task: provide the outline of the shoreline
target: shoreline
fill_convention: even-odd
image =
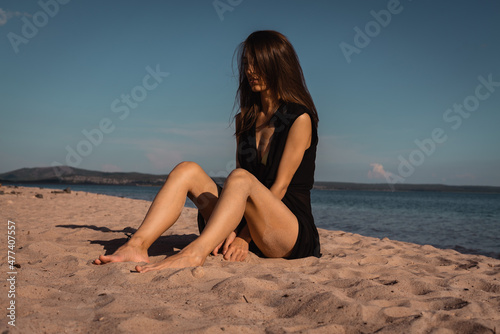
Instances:
[[[4,173],[0,173],[0,184],[10,185],[13,184],[56,184],[81,185],[96,185],[109,186],[114,185],[147,187],[162,186],[164,181],[168,174],[159,175],[134,172],[104,172],[74,168],[67,166],[63,166],[65,171],[63,175],[55,174],[53,168],[49,167],[24,168]],[[332,190],[337,191],[341,190],[362,191],[401,192],[419,192],[424,191],[462,193],[471,193],[500,194],[500,186],[480,185],[461,185],[431,184],[415,184],[397,183],[393,184],[385,183],[365,183],[330,181],[322,181],[316,180],[312,189],[323,190]],[[218,182],[223,183],[225,179],[224,177],[214,177]]]
[[[293,260],[259,258],[252,253],[244,263],[232,263],[223,260],[221,256],[210,256],[203,267],[167,270],[143,274],[133,273],[134,263],[119,263],[96,267],[90,262],[100,254],[114,251],[140,223],[151,202],[76,191],[54,194],[48,189],[20,188],[15,190],[20,194],[0,196],[1,213],[4,229],[8,219],[16,223],[16,263],[18,267],[16,291],[16,329],[8,325],[4,316],[2,330],[25,332],[105,332],[109,333],[162,332],[167,328],[169,333],[220,333],[224,332],[265,333],[299,332],[318,333],[402,332],[409,333],[492,333],[500,328],[500,260],[480,255],[468,255],[449,250],[337,231],[319,230],[322,247],[322,257]],[[197,236],[196,209],[184,208],[178,222],[149,249],[151,262],[155,262],[185,246]],[[7,252],[2,253],[2,261],[7,262]]]
[[[423,184],[407,185],[406,187],[395,190],[378,188],[375,189],[362,187],[370,184],[355,184],[362,186],[358,188],[330,188],[320,185],[315,184],[312,189],[320,191],[355,191],[378,192],[386,192],[405,193],[410,192],[423,193],[427,192],[446,193],[451,193],[458,194],[462,193],[467,194],[487,194],[496,195],[500,194],[500,187],[488,186],[462,186],[430,185],[431,186],[436,186],[435,188],[423,189],[419,189],[420,186],[428,186]],[[7,187],[12,187],[16,186],[23,187],[40,187],[52,185],[53,186],[101,186],[124,187],[156,187],[160,188],[163,184],[140,184],[136,183],[124,184],[100,183],[68,183],[46,182],[47,183],[36,181],[30,182],[26,181],[20,182],[15,182],[5,181],[0,183],[0,185]],[[454,190],[454,188],[486,188],[483,190]],[[411,188],[411,186],[415,186],[418,188]],[[319,183],[329,183],[320,181]],[[338,182],[329,182],[333,184]],[[381,184],[375,184],[379,186]]]
[[[361,226],[350,230],[344,222],[344,228],[353,233],[359,233],[366,236],[376,237],[380,238],[387,237],[393,240],[397,240],[420,244],[421,245],[430,244],[436,248],[445,249],[452,249],[464,254],[482,255],[500,260],[500,254],[494,243],[481,244],[479,237],[474,237],[474,244],[465,234],[459,243],[451,242],[454,240],[450,235],[449,242],[445,242],[445,240],[430,240],[426,237],[427,233],[432,233],[432,229],[427,228],[418,233],[420,234],[409,236],[402,235],[398,229],[388,231],[384,234],[373,231],[362,231]],[[49,184],[45,185],[33,184],[26,187],[34,189],[44,189],[63,190],[68,188],[74,191],[80,191],[103,194],[120,198],[127,198],[152,201],[160,187],[125,186],[121,185],[82,185],[60,184]],[[318,215],[322,218],[316,222],[317,227],[332,231],[342,229],[342,226],[330,226],[324,215],[324,207],[320,208],[316,206],[315,198],[321,200],[321,190],[313,189],[312,200],[313,214]],[[420,197],[420,192],[398,192],[403,195],[394,194],[394,196],[408,196],[413,193]],[[4,185],[3,189],[0,185],[0,194],[10,187],[23,187],[23,185]],[[383,192],[371,191],[363,191],[359,193],[376,194],[383,194]],[[190,201],[186,200],[185,206],[191,208],[195,208],[194,204]],[[471,196],[466,193],[448,193],[449,194],[463,194],[463,196]],[[337,193],[346,192],[343,194],[348,195],[349,191],[342,190]],[[440,196],[441,192],[436,192],[434,196]],[[493,229],[489,232],[495,235]],[[424,226],[431,227],[430,223]],[[486,198],[491,194],[485,194]],[[154,192],[151,188],[157,189]],[[484,196],[481,194],[477,193],[477,195]]]

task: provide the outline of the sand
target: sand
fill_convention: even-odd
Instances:
[[[495,333],[500,330],[500,260],[478,255],[466,255],[454,251],[337,231],[320,230],[323,257],[292,260],[259,258],[252,253],[244,263],[229,263],[220,256],[210,256],[203,267],[167,270],[142,274],[134,272],[134,263],[122,263],[98,266],[92,264],[92,260],[104,252],[113,252],[142,221],[151,202],[80,192],[53,194],[51,189],[3,187],[4,194],[0,196],[0,214],[3,237],[2,248],[3,287],[0,306],[3,310],[0,330],[5,333],[343,333]],[[155,262],[180,249],[196,237],[196,210],[185,208],[177,224],[163,235],[150,249],[151,261]],[[16,270],[15,298],[8,298],[7,233],[8,220],[15,222],[16,230],[15,258]],[[8,324],[8,308],[11,300],[15,301],[15,327]]]

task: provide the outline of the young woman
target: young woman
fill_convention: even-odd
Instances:
[[[236,159],[236,169],[232,171],[221,188],[195,162],[182,162],[173,169],[152,204],[142,224],[130,240],[111,255],[102,255],[93,262],[99,264],[127,261],[150,263],[147,251],[151,244],[176,222],[183,208],[187,195],[199,209],[199,220],[200,236],[176,254],[156,263],[136,266],[136,271],[145,272],[167,268],[201,266],[211,251],[215,256],[220,250],[227,261],[243,261],[247,256],[249,249],[265,257],[296,259],[309,256],[320,256],[319,238],[311,211],[310,193],[314,180],[315,159],[318,140],[317,129],[318,117],[314,104],[306,86],[301,67],[294,49],[286,37],[276,31],[258,31],[253,33],[240,45],[238,54],[239,84],[238,88],[240,111],[235,117],[237,146]]]

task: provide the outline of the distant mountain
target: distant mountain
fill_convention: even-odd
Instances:
[[[120,185],[155,186],[159,186],[163,184],[169,174],[157,175],[132,172],[105,172],[93,171],[65,166],[60,167],[24,168],[1,174],[0,175],[0,183],[48,183],[81,184]],[[395,184],[390,187],[387,183],[373,184],[334,182],[316,182],[313,188],[321,190],[349,190],[372,191],[431,191],[464,192],[500,193],[500,187],[478,186],[453,186],[437,184]],[[220,184],[224,183],[224,178],[213,178]]]
[[[168,175],[157,175],[137,173],[133,172],[129,173],[119,172],[105,172],[93,171],[65,166],[60,167],[24,168],[1,174],[0,175],[0,182],[5,183],[54,183],[77,184],[92,184],[115,185],[162,185]]]
[[[396,184],[390,185],[386,183],[372,184],[354,183],[332,182],[315,182],[314,187],[315,189],[336,190],[349,190],[372,191],[431,191],[454,192],[464,192],[487,193],[500,193],[500,187],[484,186],[454,186],[439,184]]]

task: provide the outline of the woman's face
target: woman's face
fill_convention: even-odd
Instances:
[[[250,86],[253,92],[262,92],[268,90],[267,85],[263,77],[259,74],[258,70],[254,65],[254,61],[252,57],[245,53],[243,60],[245,69],[245,73]]]

